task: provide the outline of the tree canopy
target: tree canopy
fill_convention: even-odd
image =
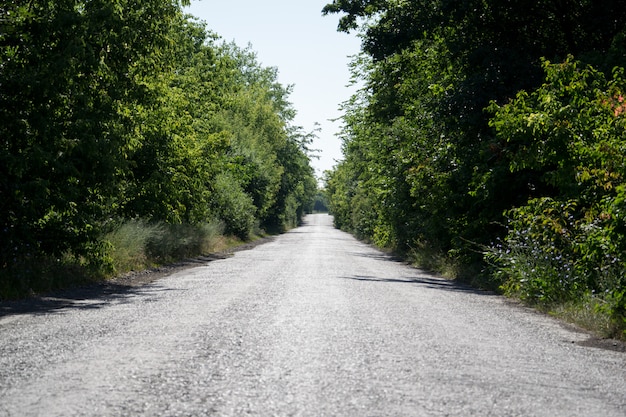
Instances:
[[[40,259],[59,259],[68,255],[94,266],[107,262],[104,232],[121,219],[141,219],[150,222],[195,224],[214,219],[224,222],[227,232],[245,239],[258,228],[282,229],[293,226],[312,203],[317,187],[306,146],[310,135],[292,123],[296,112],[289,101],[290,88],[279,84],[276,69],[261,67],[252,50],[223,42],[192,17],[183,15],[182,7],[189,1],[73,0],[34,0],[26,2],[8,1],[0,5],[0,241],[0,271],[5,284],[17,280],[17,270]]]
[[[336,224],[378,244],[399,250],[426,249],[465,265],[494,266],[492,280],[502,279],[510,291],[527,291],[534,300],[574,297],[587,291],[604,291],[623,301],[625,266],[622,223],[615,211],[620,204],[623,179],[621,151],[626,139],[622,117],[623,69],[626,64],[626,9],[617,1],[566,0],[553,1],[467,0],[463,1],[335,0],[322,10],[327,14],[340,14],[339,31],[358,31],[362,37],[362,53],[354,62],[354,76],[364,79],[364,88],[344,105],[343,161],[327,175],[327,188]],[[544,273],[514,269],[524,259],[567,257],[578,270],[566,280],[561,266]],[[602,250],[612,261],[610,268],[600,257]],[[573,216],[569,224],[558,210]],[[563,232],[572,239],[565,244]],[[559,281],[569,283],[555,289]]]

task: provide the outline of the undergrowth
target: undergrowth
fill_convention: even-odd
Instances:
[[[570,301],[552,306],[547,312],[551,315],[585,329],[592,331],[600,337],[604,338],[619,337],[620,329],[610,315],[603,311],[604,301],[599,297],[588,294],[578,300]]]
[[[197,225],[181,224],[167,224],[161,223],[151,224],[141,220],[132,220],[124,223],[105,236],[104,240],[110,244],[110,255],[115,273],[120,273],[147,268],[157,265],[176,261],[185,258],[209,252],[216,249],[222,240],[224,229],[223,223],[216,221]]]
[[[624,293],[607,291],[600,293],[591,291],[581,292],[574,296],[545,298],[529,297],[527,291],[531,287],[536,291],[545,289],[537,284],[538,271],[550,270],[550,276],[559,282],[559,274],[563,271],[555,271],[556,262],[547,262],[545,256],[522,256],[516,252],[507,275],[500,268],[487,268],[474,264],[468,265],[442,253],[423,247],[417,247],[404,256],[411,264],[449,279],[455,279],[481,289],[493,291],[521,301],[536,309],[587,330],[602,338],[611,338],[626,340],[626,322],[623,311],[617,309],[624,304]],[[560,280],[564,280],[567,274],[563,274]],[[515,273],[516,279],[513,279],[511,273]],[[552,267],[547,269],[544,264]],[[494,247],[492,251],[499,251]],[[501,252],[498,256],[505,256]],[[567,272],[567,265],[563,266]],[[510,251],[506,255],[512,255]]]
[[[88,253],[97,253],[98,256],[91,258],[71,253],[66,253],[56,258],[27,253],[19,260],[7,265],[0,265],[0,300],[17,299],[57,290],[100,281],[131,271],[145,269],[208,253],[221,251],[240,242],[237,238],[224,235],[224,226],[219,220],[196,225],[178,224],[151,223],[141,220],[129,220],[110,227],[111,231],[94,244]]]
[[[500,282],[489,274],[485,273],[483,264],[478,262],[464,262],[445,253],[428,248],[426,245],[420,245],[411,249],[404,257],[413,265],[427,271],[432,272],[446,278],[460,281],[482,290],[500,292]]]

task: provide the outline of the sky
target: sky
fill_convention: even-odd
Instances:
[[[356,35],[336,32],[339,15],[322,16],[321,11],[330,0],[192,0],[191,5],[184,10],[206,22],[208,29],[219,35],[227,42],[233,41],[242,48],[250,44],[261,66],[278,68],[278,81],[285,86],[294,85],[290,100],[297,113],[294,124],[309,132],[315,128],[315,122],[319,123],[321,131],[317,133],[318,138],[311,147],[319,150],[319,158],[313,158],[312,163],[318,177],[322,176],[323,171],[331,169],[342,158],[340,141],[336,134],[341,130],[341,121],[331,122],[342,115],[339,106],[353,94],[356,87],[349,87],[350,75],[348,67],[350,57],[360,51],[360,41]]]

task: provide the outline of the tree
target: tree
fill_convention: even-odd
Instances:
[[[361,110],[347,112],[346,159],[361,158],[361,162],[348,163],[362,183],[361,191],[352,197],[377,202],[373,207],[379,226],[383,236],[392,236],[388,243],[401,249],[420,241],[446,252],[472,254],[467,242],[482,245],[505,230],[498,225],[504,210],[526,201],[529,196],[550,190],[533,188],[539,173],[527,171],[512,173],[501,157],[502,144],[494,136],[484,111],[491,101],[506,101],[521,89],[531,89],[539,85],[542,77],[541,57],[562,58],[571,53],[602,68],[610,68],[624,56],[622,29],[626,14],[615,2],[568,1],[514,2],[504,0],[451,2],[430,1],[337,0],[324,7],[324,13],[343,13],[338,29],[346,31],[361,29],[363,38],[363,52],[372,60],[366,69],[358,69],[366,78]]]
[[[288,100],[291,89],[277,83],[277,69],[261,67],[252,51],[221,42],[202,23],[182,14],[181,6],[189,1],[71,0],[54,1],[33,0],[26,3],[6,2],[0,6],[0,133],[2,137],[0,158],[0,292],[28,291],[34,280],[46,281],[48,269],[69,263],[101,273],[108,267],[107,243],[102,237],[113,226],[140,219],[139,223],[199,225],[216,220],[224,221],[226,231],[245,239],[260,225],[292,226],[301,216],[316,188],[306,147],[291,125],[295,112]],[[39,271],[31,268],[43,264]]]
[[[623,94],[626,88],[623,67],[608,78],[601,72],[570,58],[561,64],[544,63],[545,81],[536,91],[518,93],[514,100],[502,106],[493,103],[489,110],[495,115],[490,122],[504,145],[503,154],[512,172],[535,171],[539,182],[547,184],[554,191],[532,198],[508,212],[507,234],[504,240],[490,250],[489,255],[504,283],[505,290],[526,300],[543,304],[581,299],[589,294],[596,294],[619,327],[624,327],[626,315],[625,281],[626,261],[626,231],[624,219],[626,165],[622,155],[626,148],[624,114],[626,107]]]
[[[97,240],[100,224],[119,203],[120,179],[128,168],[126,157],[141,142],[133,114],[153,99],[145,87],[145,80],[167,64],[160,59],[160,53],[169,46],[170,23],[181,13],[179,1],[146,1],[140,6],[130,1],[33,0],[25,3],[9,2],[2,5],[3,29],[0,38],[0,109],[2,122],[0,128],[3,144],[0,155],[1,232],[0,266],[4,268],[22,259],[43,254],[57,256],[68,251],[94,259],[99,251],[88,250]]]

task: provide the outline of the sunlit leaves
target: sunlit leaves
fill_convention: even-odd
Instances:
[[[277,83],[277,69],[261,67],[252,51],[217,42],[218,38],[193,19],[182,16],[181,6],[189,1],[135,0],[35,0],[27,2],[4,2],[0,7],[0,224],[0,273],[36,258],[73,256],[81,262],[101,265],[107,261],[101,237],[110,223],[124,217],[171,223],[202,223],[216,219],[225,221],[229,231],[245,239],[258,225],[295,225],[314,195],[315,182],[306,150],[291,124],[295,112],[288,100],[291,89]]]
[[[531,200],[509,212],[508,233],[503,244],[490,248],[489,258],[496,262],[499,273],[504,275],[504,289],[529,300],[545,303],[571,300],[590,292],[607,298],[606,310],[619,322],[624,316],[622,295],[626,286],[624,279],[626,268],[626,230],[624,220],[624,191],[626,187],[626,164],[623,157],[626,146],[626,129],[621,112],[621,93],[626,85],[620,70],[611,81],[592,67],[583,68],[571,59],[561,64],[545,64],[546,82],[532,93],[521,93],[506,106],[491,106],[496,111],[492,123],[499,137],[507,142],[504,150],[512,171],[532,170],[542,174],[539,179],[553,187],[552,196]]]
[[[576,201],[579,219],[577,234],[588,237],[589,247],[603,247],[608,240],[621,246],[614,208],[623,205],[619,192],[623,178],[623,133],[626,108],[620,69],[610,78],[614,66],[623,66],[626,47],[623,30],[626,20],[626,10],[615,2],[470,0],[464,1],[336,1],[325,6],[325,14],[340,14],[340,30],[358,30],[363,40],[363,54],[354,61],[353,76],[362,80],[365,87],[344,106],[343,161],[327,178],[330,203],[337,225],[377,242],[402,249],[419,245],[467,261],[481,262],[480,249],[506,233],[504,212],[518,207],[520,219],[553,218],[554,211],[545,211],[539,201],[555,201],[554,206]],[[593,224],[593,234],[583,234],[583,228]],[[552,225],[539,221],[536,229]],[[581,242],[575,251],[581,251],[586,244]],[[566,60],[570,54],[580,61]]]

